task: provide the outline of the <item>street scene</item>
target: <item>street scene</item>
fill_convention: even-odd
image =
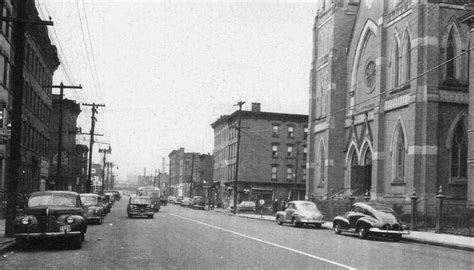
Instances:
[[[272,220],[271,222],[259,219],[230,216],[228,211],[200,210],[173,204],[163,207],[153,219],[143,218],[128,219],[126,209],[127,199],[115,203],[111,212],[104,220],[103,225],[90,225],[81,250],[71,250],[63,246],[32,246],[29,250],[16,251],[1,259],[3,269],[183,269],[412,269],[469,269],[472,265],[472,251],[465,251],[440,247],[427,247],[423,244],[404,242],[399,243],[385,240],[362,241],[354,235],[336,236],[332,230],[303,227],[279,226]]]
[[[0,0],[0,239],[0,269],[474,269],[474,120],[474,0],[391,0],[213,1],[115,0]]]

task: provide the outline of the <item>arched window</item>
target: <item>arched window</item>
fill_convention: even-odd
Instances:
[[[467,138],[465,129],[463,124],[459,123],[454,133],[452,142],[451,147],[451,178],[463,179],[467,178]]]
[[[325,151],[323,142],[320,143],[319,158],[319,185],[317,186],[322,187],[323,187],[325,183]]]
[[[399,71],[400,65],[400,58],[398,42],[395,38],[393,43],[394,43],[392,68],[392,75],[393,83],[393,87],[398,87],[399,85],[399,79],[400,69]]]
[[[406,148],[406,143],[404,134],[403,129],[401,125],[399,125],[397,129],[396,140],[395,139],[394,150],[394,155],[395,177],[394,181],[397,182],[405,182],[405,170]]]
[[[456,62],[453,58],[455,57],[456,53],[456,48],[453,33],[452,29],[447,40],[446,53],[446,61],[448,61],[446,64],[446,79],[455,79],[455,72],[456,72],[455,68],[455,64]],[[453,59],[454,60],[449,61],[451,59]]]
[[[407,31],[406,31],[405,36],[405,42],[403,47],[402,60],[402,64],[403,68],[402,73],[403,78],[402,79],[402,83],[406,83],[410,80],[411,76],[410,74],[411,72],[411,45],[410,38]]]

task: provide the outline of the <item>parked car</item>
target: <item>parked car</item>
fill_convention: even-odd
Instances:
[[[290,223],[296,227],[300,227],[303,225],[313,225],[317,228],[320,228],[323,222],[323,216],[319,210],[314,202],[308,201],[289,201],[284,211],[278,211],[276,214],[276,221],[278,225],[282,225],[285,223]]]
[[[81,193],[80,196],[82,204],[84,207],[86,211],[86,219],[88,223],[93,222],[97,223],[98,224],[102,224],[103,219],[105,215],[103,206],[101,196],[96,194],[90,193]]]
[[[107,190],[103,192],[106,193],[112,193],[114,197],[115,202],[116,201],[120,201],[121,199],[121,195],[119,191],[113,190]]]
[[[381,236],[388,237],[397,242],[401,240],[403,235],[410,234],[406,229],[407,227],[401,224],[400,220],[391,208],[383,204],[372,202],[359,202],[352,205],[351,210],[342,216],[338,216],[333,219],[333,228],[336,234],[340,234],[344,231],[357,233],[362,240],[371,236]]]
[[[107,214],[111,212],[111,210],[112,204],[110,200],[110,196],[106,195],[101,195],[101,199],[105,215],[106,214]]]
[[[252,212],[256,210],[256,203],[253,201],[243,201],[237,205],[237,210],[240,211],[252,211]]]
[[[187,197],[183,197],[183,199],[181,201],[180,205],[183,206],[188,207],[190,206],[191,198]]]
[[[174,196],[170,195],[169,197],[168,195],[168,202],[175,204],[176,204],[177,200],[176,196]]]
[[[181,204],[181,203],[183,199],[183,197],[181,196],[176,196],[176,204],[182,205]]]
[[[203,196],[194,196],[190,202],[190,207],[194,209],[196,208],[200,209],[204,209],[205,207],[205,200]]]
[[[130,197],[129,202],[127,206],[127,214],[129,218],[131,218],[137,216],[144,216],[149,218],[153,218],[155,212],[153,207],[151,198],[148,196],[132,196],[134,197]]]
[[[29,241],[35,240],[54,239],[59,239],[68,241],[74,249],[80,249],[87,230],[87,224],[84,209],[79,194],[75,192],[67,191],[43,191],[32,193],[29,197],[26,208],[22,211],[20,215],[14,219],[14,236],[16,240],[16,244],[21,248],[27,247]]]
[[[115,197],[113,193],[111,192],[104,192],[104,194],[109,202],[110,202],[111,206],[113,206],[115,202]]]

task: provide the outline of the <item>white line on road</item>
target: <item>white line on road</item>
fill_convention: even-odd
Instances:
[[[287,247],[274,243],[246,235],[219,227],[215,226],[199,221],[184,217],[179,215],[173,214],[170,213],[170,215],[183,219],[197,223],[206,226],[216,229],[234,234],[243,237],[257,241],[263,243],[277,247],[297,253],[303,255],[310,257],[314,259],[326,262],[343,268],[350,269],[355,269],[355,268],[327,259],[320,257],[301,251]]]

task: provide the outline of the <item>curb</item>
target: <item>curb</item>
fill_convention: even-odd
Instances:
[[[468,251],[474,251],[474,247],[456,244],[440,242],[433,241],[421,239],[407,237],[403,237],[402,240],[402,241],[409,242],[413,242],[418,243],[435,246],[444,247],[448,248],[461,250]]]
[[[0,255],[2,255],[8,252],[9,252],[14,249],[16,244],[15,240],[14,240],[3,243],[0,247]]]

